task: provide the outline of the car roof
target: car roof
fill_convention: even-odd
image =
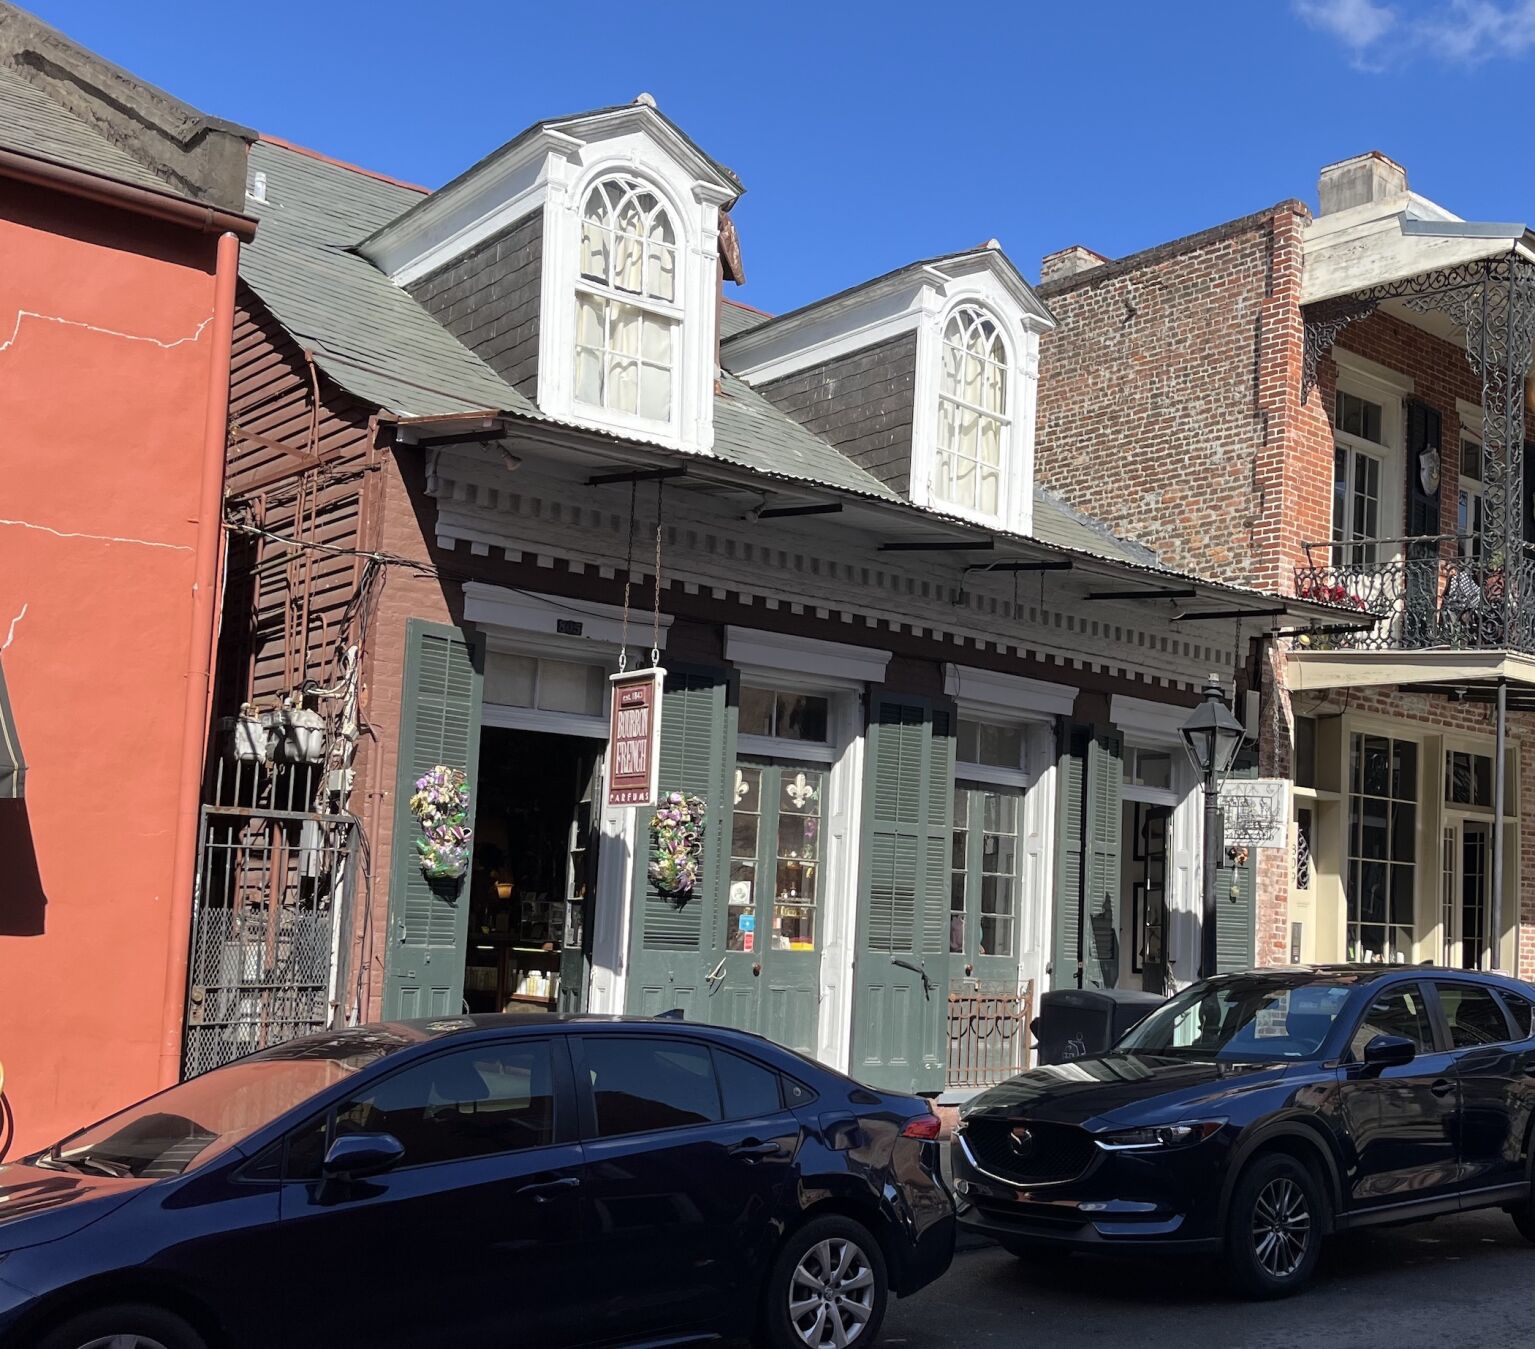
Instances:
[[[1529,990],[1528,982],[1506,972],[1468,970],[1425,963],[1413,964],[1345,963],[1257,967],[1216,977],[1221,979],[1244,978],[1259,978],[1292,985],[1330,985],[1354,987],[1368,985],[1390,979],[1410,979],[1422,977],[1447,978],[1498,985],[1509,985]]]

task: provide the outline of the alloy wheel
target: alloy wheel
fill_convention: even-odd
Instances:
[[[1312,1237],[1312,1219],[1305,1193],[1297,1182],[1288,1176],[1279,1176],[1269,1182],[1258,1195],[1252,1216],[1252,1234],[1257,1262],[1267,1274],[1276,1279],[1289,1278],[1299,1269],[1306,1255]]]
[[[166,1349],[165,1345],[160,1341],[151,1337],[132,1332],[128,1332],[98,1337],[84,1343],[79,1349]]]
[[[796,1266],[789,1287],[789,1318],[800,1340],[811,1349],[844,1349],[860,1339],[872,1315],[875,1291],[874,1272],[864,1251],[853,1241],[843,1237],[832,1237],[810,1246]]]

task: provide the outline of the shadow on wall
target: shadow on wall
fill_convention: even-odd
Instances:
[[[29,937],[43,935],[47,902],[39,868],[25,799],[0,801],[0,936]]]
[[[1198,979],[1201,954],[1202,925],[1200,915],[1191,911],[1170,909],[1167,916],[1167,935],[1168,951],[1171,958],[1169,975],[1179,990]],[[1166,991],[1170,995],[1174,990],[1170,988]]]

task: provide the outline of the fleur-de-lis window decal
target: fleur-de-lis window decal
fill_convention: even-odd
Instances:
[[[736,768],[734,775],[734,802],[738,804],[748,795],[751,789],[749,784],[745,780],[740,768]]]
[[[814,799],[816,795],[816,788],[807,781],[805,773],[801,772],[796,774],[794,780],[785,785],[785,793],[797,810],[803,810],[808,802]]]

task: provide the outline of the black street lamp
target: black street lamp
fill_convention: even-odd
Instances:
[[[1246,739],[1243,726],[1227,708],[1218,675],[1212,674],[1204,690],[1204,700],[1182,725],[1181,733],[1190,759],[1204,786],[1204,848],[1200,975],[1207,978],[1217,972],[1217,933],[1218,911],[1216,889],[1220,840],[1218,797],[1221,784]]]

